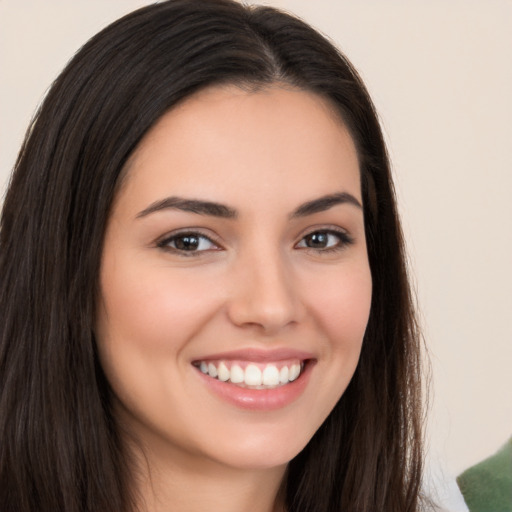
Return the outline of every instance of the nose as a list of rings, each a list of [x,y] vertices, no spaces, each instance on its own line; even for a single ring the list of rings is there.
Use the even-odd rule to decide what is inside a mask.
[[[277,250],[263,254],[261,251],[254,252],[248,257],[238,262],[237,269],[232,276],[233,283],[232,292],[228,305],[228,316],[233,323],[240,327],[252,327],[260,330],[268,335],[277,333],[282,329],[299,321],[302,313],[301,302],[297,293],[297,284],[290,267]]]

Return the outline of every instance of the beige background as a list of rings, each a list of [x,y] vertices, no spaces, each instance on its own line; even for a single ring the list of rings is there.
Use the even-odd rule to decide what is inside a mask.
[[[428,345],[432,355],[434,387],[430,425],[430,454],[435,466],[439,462],[453,475],[497,449],[512,433],[512,210],[512,0],[355,1],[333,0],[277,0],[265,2],[295,12],[328,35],[349,56],[366,81],[380,113],[390,149]],[[151,2],[138,0],[0,0],[0,190],[2,194],[28,122],[52,81],[76,49],[101,28],[124,13]]]

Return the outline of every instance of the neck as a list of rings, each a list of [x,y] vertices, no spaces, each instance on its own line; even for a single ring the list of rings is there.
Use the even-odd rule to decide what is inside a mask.
[[[139,447],[137,458],[136,486],[140,512],[203,512],[207,510],[221,510],[225,512],[285,512],[283,483],[286,470],[286,466],[259,469],[233,468],[214,461],[185,456],[179,453],[165,454],[161,451],[156,453],[144,448],[143,453]]]

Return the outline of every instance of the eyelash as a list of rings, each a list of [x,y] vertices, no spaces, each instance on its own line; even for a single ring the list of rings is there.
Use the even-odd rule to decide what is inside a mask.
[[[212,250],[216,251],[221,249],[219,244],[210,237],[198,231],[186,231],[177,233],[165,238],[157,243],[157,247],[166,251],[175,253],[185,257],[195,257],[199,256],[203,253]],[[319,248],[304,246],[301,249],[321,254],[327,254],[337,252],[342,250],[348,246],[354,244],[354,240],[346,231],[329,228],[331,229],[317,229],[304,235],[299,242],[294,246],[297,247],[309,237],[316,235],[321,235],[334,236],[338,238],[338,242],[334,246],[330,247]],[[177,240],[182,240],[188,238],[193,238],[198,239],[198,248],[204,240],[216,247],[214,249],[210,249],[196,250],[198,249],[191,250],[181,249],[177,247],[171,247],[171,243],[175,244]]]
[[[182,231],[184,232],[175,233],[170,236],[165,238],[157,243],[157,247],[166,251],[174,253],[186,257],[196,257],[209,250],[220,250],[220,245],[210,237],[198,231]],[[199,239],[199,247],[202,241],[206,240],[216,248],[213,249],[199,250],[188,250],[170,246],[171,243],[176,243],[177,240],[182,240],[186,238],[194,238]]]
[[[304,235],[296,246],[296,247],[308,238],[314,235],[320,235],[335,236],[339,240],[334,246],[321,248],[309,247],[305,246],[304,249],[310,251],[323,255],[338,252],[343,250],[354,243],[354,240],[347,232],[340,229],[318,229],[311,231]]]

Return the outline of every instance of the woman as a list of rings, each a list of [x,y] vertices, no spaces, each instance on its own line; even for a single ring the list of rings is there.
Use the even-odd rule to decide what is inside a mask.
[[[261,511],[416,510],[420,508],[421,451],[420,350],[386,150],[371,100],[352,66],[326,40],[302,22],[270,8],[248,8],[227,0],[173,0],[141,9],[112,24],[83,47],[55,82],[26,136],[4,204],[1,228],[1,407],[0,504],[3,511],[140,511],[221,509]]]

